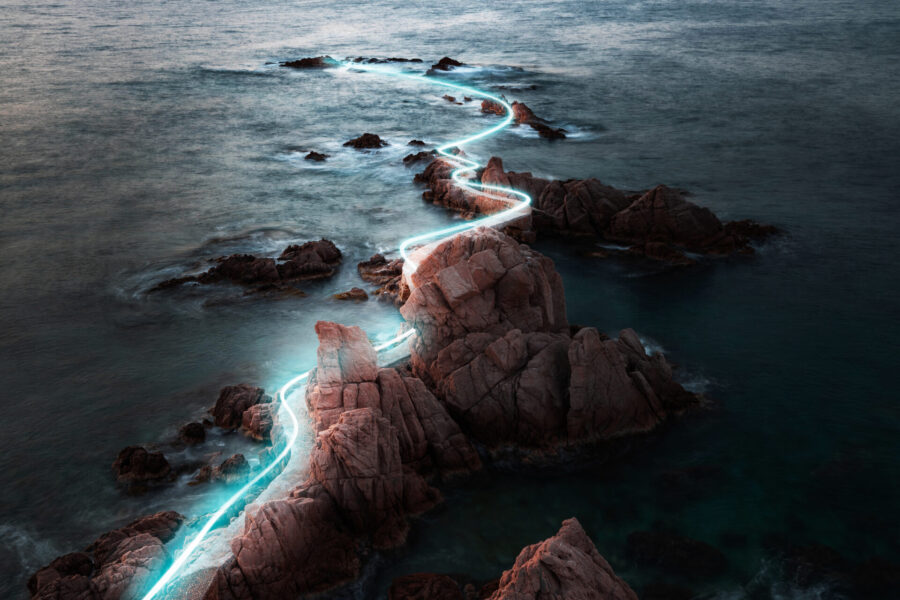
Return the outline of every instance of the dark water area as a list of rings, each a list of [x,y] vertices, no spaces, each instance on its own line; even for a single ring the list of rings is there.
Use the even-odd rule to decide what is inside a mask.
[[[639,190],[660,182],[686,189],[723,219],[751,218],[777,225],[787,232],[749,258],[716,260],[672,273],[638,263],[581,258],[563,241],[545,240],[536,246],[554,259],[565,281],[570,321],[612,332],[631,326],[678,364],[681,379],[715,400],[708,409],[677,420],[612,461],[572,470],[496,476],[451,489],[446,507],[422,519],[411,541],[372,582],[381,591],[393,575],[425,570],[496,578],[523,546],[554,534],[563,518],[578,516],[616,572],[636,587],[665,576],[630,563],[623,550],[627,533],[663,524],[725,551],[729,570],[715,579],[687,584],[714,597],[805,597],[780,580],[767,539],[826,543],[856,561],[878,556],[900,562],[900,406],[895,385],[900,327],[900,110],[900,9],[888,1],[530,2],[462,9],[454,3],[88,2],[4,2],[0,8],[0,369],[4,431],[0,441],[0,597],[23,598],[26,575],[59,554],[84,546],[98,534],[149,511],[173,508],[192,515],[204,499],[184,487],[135,499],[116,489],[109,467],[120,447],[163,439],[210,407],[220,386],[247,380],[272,390],[315,363],[315,320],[361,325],[374,338],[388,339],[402,322],[394,308],[378,302],[348,305],[329,298],[359,283],[354,264],[408,236],[453,221],[444,211],[423,204],[401,159],[411,138],[439,142],[482,129],[490,118],[441,100],[442,90],[396,79],[335,71],[292,72],[268,63],[307,55],[453,57],[481,67],[455,76],[487,90],[497,86],[573,134],[563,143],[550,143],[519,127],[466,150],[479,159],[500,155],[508,168],[559,178],[595,176],[614,186]],[[231,251],[275,254],[291,242],[331,238],[346,256],[335,279],[302,285],[309,297],[278,300],[244,298],[236,288],[147,296],[149,286]],[[386,137],[392,146],[373,154],[341,148],[341,143],[366,131]],[[693,469],[716,473],[673,498],[669,474]],[[333,155],[325,164],[303,161],[306,149]]]

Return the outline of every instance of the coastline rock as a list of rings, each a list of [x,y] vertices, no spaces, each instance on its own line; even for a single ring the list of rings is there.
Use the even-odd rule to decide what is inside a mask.
[[[590,237],[609,242],[628,244],[627,253],[677,266],[687,266],[697,263],[686,252],[708,255],[753,254],[751,241],[768,237],[778,232],[777,228],[747,220],[723,223],[710,211],[686,200],[683,192],[663,186],[641,193],[619,190],[594,179],[549,180],[535,177],[529,172],[504,171],[502,160],[493,156],[479,175],[482,184],[513,188],[531,195],[532,205],[530,213],[508,225],[506,232],[523,241],[531,241],[537,232]],[[482,214],[491,214],[509,207],[508,202],[464,191],[451,181],[450,173],[456,166],[448,159],[438,158],[431,162],[422,173],[415,176],[414,181],[425,184],[430,189],[422,194],[424,199],[459,213],[467,218]],[[601,256],[623,253],[615,249],[596,253]]]
[[[364,301],[368,300],[368,295],[365,291],[360,288],[355,287],[351,289],[351,290],[333,295],[333,298],[340,300]]]
[[[190,422],[179,429],[179,439],[184,443],[188,445],[196,445],[204,442],[206,437],[206,430],[202,424],[198,422]]]
[[[417,58],[404,58],[400,57],[382,58],[375,58],[357,57],[351,60],[355,63],[375,64],[398,63],[422,63],[424,60]]]
[[[421,151],[417,153],[412,153],[407,155],[403,157],[402,161],[405,165],[410,166],[415,164],[419,162],[429,161],[437,154],[433,151]]]
[[[499,582],[499,588],[490,596],[491,600],[587,600],[591,599],[616,600],[637,600],[637,595],[623,580],[616,576],[609,564],[600,554],[577,520],[572,518],[563,522],[562,527],[556,535],[542,542],[524,548],[518,556],[512,568],[504,573]]]
[[[162,452],[151,452],[141,446],[129,446],[120,451],[112,466],[117,479],[121,483],[132,485],[163,480],[168,478],[172,473],[172,468]]]
[[[227,483],[233,483],[245,479],[250,473],[250,466],[243,454],[236,454],[223,461],[214,471],[213,478],[221,480]]]
[[[135,598],[151,575],[155,575],[169,558],[163,545],[173,538],[184,519],[179,513],[168,511],[143,517],[122,528],[103,534],[82,552],[67,554],[56,559],[32,575],[27,584],[33,600],[117,600],[121,598]]]
[[[311,151],[305,156],[305,160],[309,160],[317,162],[324,162],[329,156],[329,155],[313,151]]]
[[[244,434],[249,437],[258,441],[271,441],[272,433],[276,420],[275,416],[277,410],[274,404],[270,402],[251,406],[242,413],[241,428]]]
[[[512,109],[514,121],[518,124],[523,124],[528,125],[539,133],[540,136],[549,139],[566,139],[565,129],[550,127],[545,120],[537,117],[534,113],[528,106],[521,102],[513,101],[510,105]],[[482,100],[481,112],[487,114],[495,114],[499,116],[506,116],[506,109],[499,103],[488,99]]]
[[[308,57],[290,61],[281,62],[279,66],[297,69],[318,69],[338,66],[341,63],[329,56],[325,55],[326,56],[312,57]]]
[[[378,136],[370,133],[365,133],[357,138],[352,139],[344,143],[343,146],[348,147],[352,147],[358,149],[375,149],[384,147],[390,145]]]
[[[672,379],[671,368],[661,354],[648,357],[633,330],[622,330],[618,340],[608,340],[593,328],[583,328],[572,338],[567,320],[562,282],[551,260],[493,229],[476,228],[440,244],[425,256],[412,255],[422,263],[411,277],[412,292],[400,312],[418,333],[411,340],[411,371],[431,388],[466,434],[491,449],[513,444],[520,449],[550,450],[557,447],[601,441],[654,428],[671,413],[680,412],[698,400]]]
[[[358,263],[358,273],[363,280],[379,286],[374,293],[377,298],[391,300],[398,308],[408,299],[409,289],[402,277],[404,259],[396,259],[389,261],[381,254],[375,254],[369,260]]]
[[[425,75],[432,75],[439,71],[447,72],[452,70],[457,67],[464,66],[464,63],[445,56],[436,63],[432,65]]]
[[[271,402],[271,397],[265,395],[263,388],[256,387],[249,384],[239,384],[222,388],[216,403],[210,412],[214,419],[215,425],[223,429],[232,430],[239,428],[243,421],[244,412],[254,405]]]
[[[410,140],[407,145],[410,146],[426,146],[425,142],[421,140],[417,140],[413,139],[415,140]]]
[[[298,245],[292,245],[285,249],[277,259],[257,257],[249,254],[235,254],[217,259],[215,265],[204,273],[165,280],[152,288],[151,292],[169,289],[191,282],[202,284],[210,284],[224,282],[253,287],[257,291],[267,291],[271,289],[288,289],[291,282],[332,277],[342,259],[340,250],[329,240],[322,239]]]

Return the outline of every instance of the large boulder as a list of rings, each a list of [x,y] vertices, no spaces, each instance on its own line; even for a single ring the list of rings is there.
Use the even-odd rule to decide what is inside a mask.
[[[491,600],[637,600],[637,595],[623,580],[616,576],[609,564],[600,554],[577,520],[573,518],[564,521],[558,533],[545,541],[524,548],[518,556],[512,568],[504,573],[500,580],[499,587],[491,596]]]
[[[610,340],[592,328],[581,329],[574,338],[570,334],[561,279],[550,260],[496,230],[479,228],[412,255],[420,262],[417,271],[409,276],[412,293],[400,311],[417,332],[411,343],[412,373],[429,385],[464,431],[490,448],[513,444],[520,448],[547,449],[560,446],[593,442],[653,428],[671,412],[678,412],[697,400],[672,379],[672,370],[662,355],[648,356],[633,330],[623,330],[618,341]]]
[[[141,446],[129,446],[120,451],[112,466],[118,481],[125,484],[134,485],[168,479],[172,473],[172,468],[162,452],[148,450]]]

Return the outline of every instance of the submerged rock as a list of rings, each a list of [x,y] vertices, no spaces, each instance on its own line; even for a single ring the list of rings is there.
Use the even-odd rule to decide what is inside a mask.
[[[279,66],[297,69],[316,69],[334,67],[340,65],[340,61],[338,61],[329,56],[325,55],[326,56],[312,57],[308,57],[290,61],[281,62]]]
[[[376,58],[372,57],[368,58],[364,57],[357,57],[352,60],[352,62],[360,64],[364,63],[367,64],[376,64],[399,63],[422,63],[424,60],[417,58],[404,58],[400,57],[382,58]]]
[[[407,145],[410,146],[426,146],[425,142],[421,140],[417,140],[413,139],[415,140],[410,140]]]
[[[329,156],[329,155],[313,151],[311,151],[304,157],[306,161],[307,160],[318,162],[324,162]]]
[[[504,573],[500,580],[498,589],[490,596],[491,600],[595,599],[612,600],[637,600],[637,595],[623,580],[616,576],[609,564],[600,554],[577,520],[573,518],[565,521],[556,535],[540,543],[529,546],[521,551],[512,568]]]
[[[192,422],[183,426],[179,431],[179,439],[187,445],[195,445],[204,442],[206,437],[206,431],[203,425],[198,422]]]
[[[370,133],[365,133],[357,138],[352,139],[344,143],[343,146],[348,147],[352,147],[358,149],[375,149],[384,147],[390,144],[378,136]]]

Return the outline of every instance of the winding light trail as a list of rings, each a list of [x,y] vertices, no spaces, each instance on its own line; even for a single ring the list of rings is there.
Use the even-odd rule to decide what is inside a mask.
[[[529,195],[518,190],[501,186],[487,185],[471,181],[463,176],[475,172],[481,165],[475,161],[453,154],[451,149],[491,136],[509,126],[514,120],[512,108],[505,99],[471,87],[420,75],[394,71],[372,66],[343,62],[340,68],[347,71],[364,71],[413,80],[454,89],[499,103],[505,110],[507,115],[501,123],[472,135],[446,143],[436,148],[436,152],[461,166],[451,172],[451,180],[462,189],[505,202],[515,202],[508,196],[514,196],[522,200],[509,208],[488,216],[411,237],[402,241],[399,246],[399,252],[404,261],[404,276],[409,277],[417,270],[418,264],[409,255],[410,248],[426,245],[427,241],[433,244],[475,227],[499,225],[527,212],[532,200]],[[215,511],[148,592],[143,596],[141,600],[153,600],[177,577],[184,574],[182,571],[219,520],[236,504],[288,457],[299,435],[299,420],[287,401],[289,393],[307,380],[312,370],[296,376],[281,387],[274,398],[290,417],[292,429],[284,448],[266,467],[235,492]],[[410,329],[373,348],[377,353],[394,347],[414,334],[415,329]]]

